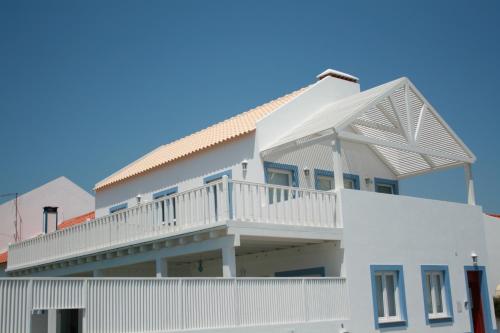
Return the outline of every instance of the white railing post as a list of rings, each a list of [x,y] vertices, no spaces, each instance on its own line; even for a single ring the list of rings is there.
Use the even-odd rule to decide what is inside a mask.
[[[223,174],[222,180],[222,193],[223,191],[221,198],[222,207],[223,211],[222,212],[222,221],[228,221],[230,218],[230,201],[229,184],[228,176]]]

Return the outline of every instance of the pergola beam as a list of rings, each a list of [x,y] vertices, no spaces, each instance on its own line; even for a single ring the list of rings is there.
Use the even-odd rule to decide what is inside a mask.
[[[435,151],[413,145],[406,145],[379,139],[367,137],[362,135],[355,134],[346,132],[339,133],[340,138],[348,141],[365,144],[372,145],[383,146],[399,150],[417,153],[418,154],[422,154],[450,160],[468,163],[473,163],[473,159],[453,155],[442,152]]]
[[[400,130],[397,129],[389,126],[361,119],[356,119],[358,120],[354,121],[353,125],[358,125],[378,130],[383,131],[389,132],[394,134],[403,135]]]

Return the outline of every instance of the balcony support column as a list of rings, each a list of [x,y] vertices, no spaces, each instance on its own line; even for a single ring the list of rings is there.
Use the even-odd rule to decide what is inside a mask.
[[[155,260],[156,274],[156,276],[157,278],[168,277],[168,264],[166,258],[157,257]]]
[[[58,332],[57,323],[58,325],[57,313],[57,309],[48,309],[47,312],[47,332],[51,333],[55,333]]]
[[[231,245],[224,246],[222,249],[222,259],[223,265],[222,269],[223,277],[236,277],[236,268],[235,249],[234,245],[230,244]]]
[[[464,166],[466,184],[467,192],[467,203],[470,205],[476,205],[474,182],[472,171],[472,167],[471,163],[465,163]]]
[[[340,138],[337,137],[336,139],[332,141],[333,164],[334,175],[335,189],[336,190],[340,189],[344,189],[343,170],[342,166],[341,147],[341,142]]]

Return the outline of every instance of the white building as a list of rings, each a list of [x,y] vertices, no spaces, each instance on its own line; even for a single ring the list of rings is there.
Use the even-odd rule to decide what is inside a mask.
[[[89,212],[94,211],[94,197],[90,194],[68,179],[62,176],[28,192],[17,196],[12,192],[13,199],[0,205],[0,276],[3,275],[2,262],[2,257],[6,257],[6,253],[9,243],[26,240],[50,232],[55,231],[57,225],[63,221]]]
[[[496,250],[485,231],[500,232],[476,204],[471,166],[476,158],[419,91],[406,77],[361,92],[357,77],[328,69],[311,85],[191,135],[158,148],[96,184],[96,220],[9,246],[8,274],[15,279],[0,281],[0,308],[15,314],[16,320],[2,320],[0,309],[0,331],[50,331],[75,324],[75,332],[127,332],[214,331],[319,332],[493,332],[496,328],[491,296],[500,280],[495,267],[490,269],[489,252]],[[399,195],[398,180],[452,167],[464,167],[468,204],[432,200]]]

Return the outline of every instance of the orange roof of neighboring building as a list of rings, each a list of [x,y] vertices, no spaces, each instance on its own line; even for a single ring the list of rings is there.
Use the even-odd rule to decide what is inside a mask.
[[[57,226],[59,230],[67,228],[72,226],[75,225],[83,223],[89,220],[91,220],[95,218],[95,212],[93,211],[88,213],[87,213],[64,221]]]
[[[6,251],[1,253],[0,254],[0,264],[5,263],[7,262],[8,258],[8,251]]]
[[[500,214],[486,214],[493,217],[500,218]]]
[[[165,145],[161,146],[106,178],[95,185],[95,190],[99,190],[105,187],[123,180],[140,174],[152,169],[192,154],[251,132],[256,129],[256,122],[277,109],[305,91],[307,87],[298,90],[250,110],[223,121],[185,137]]]

